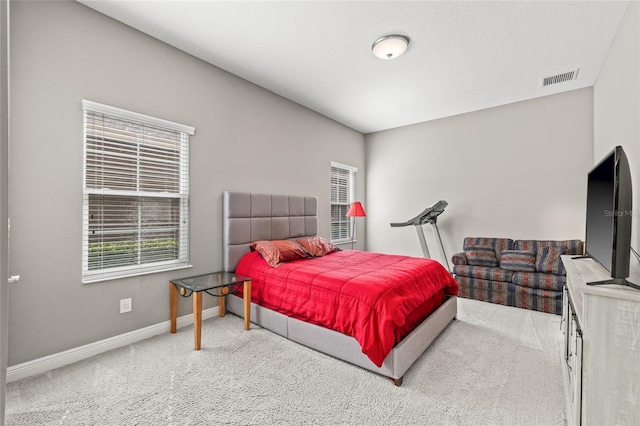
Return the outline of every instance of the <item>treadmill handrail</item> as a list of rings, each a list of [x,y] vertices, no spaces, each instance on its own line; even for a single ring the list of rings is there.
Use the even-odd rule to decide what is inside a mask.
[[[405,222],[401,223],[390,223],[390,227],[401,227],[413,225],[414,226],[419,226],[427,223],[431,224],[435,224],[439,215],[444,212],[444,210],[448,204],[445,200],[440,200],[432,206],[426,209],[415,217]]]

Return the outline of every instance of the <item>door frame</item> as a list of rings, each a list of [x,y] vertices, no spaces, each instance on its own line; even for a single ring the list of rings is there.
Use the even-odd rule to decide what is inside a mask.
[[[9,7],[9,0],[0,0],[0,425],[4,425],[5,413],[6,381],[8,350],[8,275],[8,239],[9,235],[8,210],[9,174],[8,170],[9,138]]]

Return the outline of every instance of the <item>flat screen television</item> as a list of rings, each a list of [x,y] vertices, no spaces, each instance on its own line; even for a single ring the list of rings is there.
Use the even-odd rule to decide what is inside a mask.
[[[585,252],[586,256],[592,258],[604,267],[612,275],[610,280],[586,283],[590,285],[607,284],[617,284],[626,285],[640,289],[640,287],[628,282],[630,261],[632,218],[632,200],[633,196],[631,174],[627,157],[622,147],[618,145],[598,163],[588,174],[586,221]]]

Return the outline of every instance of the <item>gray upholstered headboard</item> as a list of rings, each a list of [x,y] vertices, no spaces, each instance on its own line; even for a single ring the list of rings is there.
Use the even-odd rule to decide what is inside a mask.
[[[312,197],[260,194],[233,192],[225,191],[223,195],[223,267],[225,271],[234,271],[239,260],[250,248],[250,244],[255,241],[283,239],[317,235],[317,197]]]

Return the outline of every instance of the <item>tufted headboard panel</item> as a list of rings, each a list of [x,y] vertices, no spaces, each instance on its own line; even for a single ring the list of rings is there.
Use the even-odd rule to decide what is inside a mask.
[[[225,191],[223,195],[223,267],[225,271],[234,271],[239,260],[250,248],[250,244],[255,241],[283,239],[317,235],[318,222],[317,217],[317,197],[310,197],[245,193]]]

